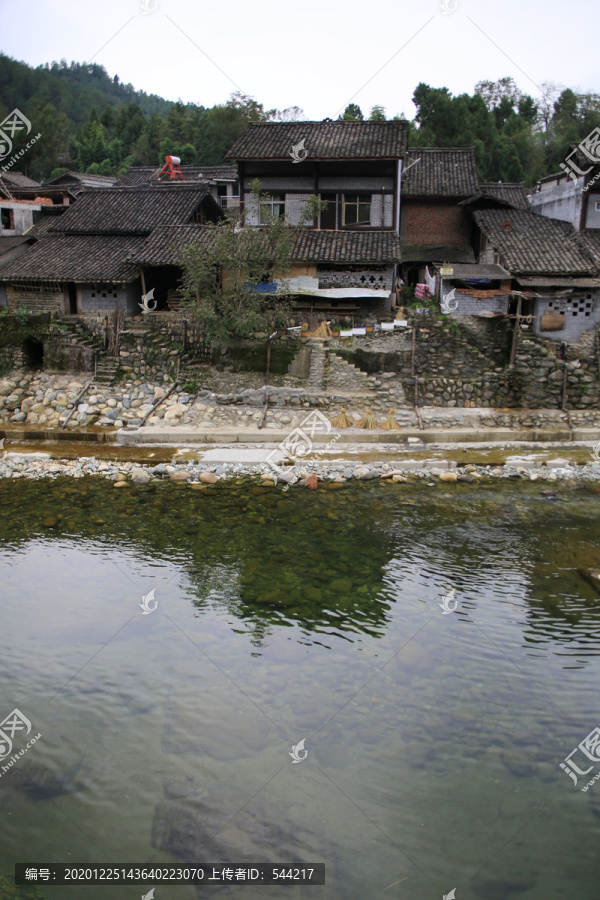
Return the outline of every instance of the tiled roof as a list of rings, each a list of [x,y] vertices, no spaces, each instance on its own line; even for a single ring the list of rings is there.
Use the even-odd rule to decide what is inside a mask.
[[[499,265],[477,264],[463,264],[459,263],[452,266],[453,272],[452,276],[444,276],[445,278],[461,280],[479,279],[502,280],[507,280],[511,278],[511,273]]]
[[[135,256],[135,261],[140,264],[151,265],[176,265],[184,249],[199,242],[205,237],[207,229],[206,225],[181,225],[177,226],[165,226],[156,228],[140,247]]]
[[[237,177],[237,168],[233,166],[180,166],[184,181],[201,182],[220,180],[225,181],[234,181]],[[129,167],[124,175],[117,181],[115,186],[137,186],[147,184],[156,183],[158,175],[162,167],[148,167]]]
[[[427,263],[432,262],[441,263],[445,262],[452,263],[475,263],[475,257],[472,248],[468,246],[440,245],[414,245],[402,244],[402,262],[422,262]]]
[[[40,183],[30,178],[19,172],[11,172],[7,173],[0,173],[0,180],[5,182],[8,187],[14,186],[16,188],[27,187],[31,186],[31,187],[39,185]]]
[[[413,163],[410,169],[402,174],[401,194],[406,197],[468,197],[479,191],[479,182],[474,148],[420,148],[408,150],[403,168],[407,169]]]
[[[318,230],[308,229],[297,229],[291,255],[292,262],[328,263],[338,265],[345,264],[388,264],[401,262],[402,256],[401,242],[397,233],[390,231],[360,232]]]
[[[48,197],[53,198],[62,197],[66,195],[74,201],[77,199],[77,193],[80,189],[75,187],[74,182],[69,185],[50,185],[44,184],[40,185],[19,187],[14,186],[10,186],[10,190],[13,196],[20,199],[24,199],[33,200],[37,197]]]
[[[71,184],[76,183],[80,185],[94,187],[98,186],[107,187],[114,185],[117,180],[115,176],[109,176],[87,173],[81,173],[72,171],[69,171],[47,183],[51,185]]]
[[[397,159],[403,157],[406,151],[408,136],[408,122],[403,121],[367,122],[350,122],[326,120],[319,122],[250,123],[245,131],[226,154],[226,159],[239,160],[263,159],[291,161],[291,148],[303,141],[307,159],[317,160],[336,159]]]
[[[217,206],[206,185],[176,185],[170,184],[138,188],[110,188],[83,192],[75,204],[67,210],[54,227],[55,231],[76,233],[115,234],[148,234],[156,227],[163,225],[184,224],[188,221],[200,203],[207,197]]]
[[[531,208],[527,198],[524,182],[518,183],[506,183],[499,182],[495,183],[480,183],[480,194],[501,200],[514,207],[528,210]]]
[[[237,180],[237,168],[234,164],[229,166],[204,166],[196,167],[198,173],[197,177],[204,181],[225,180]],[[184,170],[187,167],[181,167],[185,179],[186,176]]]
[[[160,171],[160,167],[141,166],[139,167],[128,167],[127,171],[115,183],[114,187],[128,187],[137,186],[149,183],[152,176]]]
[[[594,265],[591,256],[576,243],[574,230],[570,224],[519,209],[484,209],[474,211],[473,215],[477,224],[501,256],[503,265],[511,271],[514,276],[553,274],[566,276],[571,274],[594,274]]]
[[[585,229],[575,234],[575,241],[583,250],[591,255],[596,265],[600,268],[600,229]]]
[[[137,251],[145,239],[140,236],[76,235],[48,232],[41,240],[34,242],[27,252],[0,268],[0,281],[12,280],[96,282],[127,282],[136,278],[138,271],[137,266],[127,261],[127,257]]]
[[[60,206],[52,206],[48,207],[44,207],[43,214],[26,232],[27,238],[34,238],[37,240],[56,224],[59,215],[63,213],[64,207]]]
[[[585,289],[600,287],[600,279],[591,277],[565,277],[548,275],[535,277],[519,276],[518,281],[521,286],[528,287],[540,287],[551,286],[557,288],[569,288],[573,287]]]
[[[2,255],[15,247],[27,242],[29,238],[25,235],[21,234],[22,235],[8,236],[0,236],[0,259]]]
[[[397,234],[389,231],[369,232],[331,231],[297,228],[289,258],[294,262],[380,265],[401,262],[401,244]],[[152,265],[174,265],[185,247],[196,243],[209,240],[212,232],[208,226],[183,226],[158,228],[149,236],[135,256],[136,262]]]

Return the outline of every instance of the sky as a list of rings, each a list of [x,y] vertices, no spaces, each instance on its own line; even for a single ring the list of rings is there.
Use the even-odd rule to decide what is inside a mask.
[[[600,67],[593,42],[586,40],[586,22],[593,23],[596,5],[587,0],[547,0],[543,5],[515,0],[420,0],[262,0],[201,3],[193,0],[23,0],[0,0],[0,51],[33,66],[61,59],[99,63],[125,83],[165,98],[209,106],[226,102],[232,92],[239,90],[263,104],[266,109],[299,106],[307,119],[335,118],[351,100],[367,114],[374,105],[384,105],[388,117],[399,114],[414,118],[413,91],[420,81],[434,87],[447,87],[453,94],[472,93],[476,82],[512,76],[521,90],[538,98],[543,83],[551,81],[583,91],[600,92]]]

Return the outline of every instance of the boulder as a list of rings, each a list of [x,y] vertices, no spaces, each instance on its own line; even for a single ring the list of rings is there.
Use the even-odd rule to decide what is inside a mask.
[[[169,480],[173,483],[188,483],[190,476],[190,472],[183,470],[173,472],[169,477]]]

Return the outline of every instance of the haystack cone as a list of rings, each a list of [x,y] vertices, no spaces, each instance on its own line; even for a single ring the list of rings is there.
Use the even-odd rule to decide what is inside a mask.
[[[400,430],[400,427],[394,417],[395,409],[390,409],[387,419],[382,423],[380,427],[385,430]]]
[[[352,426],[352,421],[347,414],[345,407],[341,407],[340,412],[338,416],[332,420],[332,424],[334,427],[343,429],[348,428]]]
[[[375,418],[372,413],[372,409],[368,408],[365,415],[359,422],[357,427],[363,429],[367,429],[372,430],[377,429],[378,426]]]

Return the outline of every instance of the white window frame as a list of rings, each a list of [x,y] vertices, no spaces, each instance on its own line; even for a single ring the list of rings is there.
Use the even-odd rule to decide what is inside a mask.
[[[284,192],[276,192],[269,195],[267,199],[260,201],[259,224],[264,225],[268,224],[270,218],[276,217],[283,218],[285,215],[285,210],[286,196]]]

